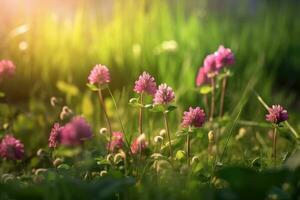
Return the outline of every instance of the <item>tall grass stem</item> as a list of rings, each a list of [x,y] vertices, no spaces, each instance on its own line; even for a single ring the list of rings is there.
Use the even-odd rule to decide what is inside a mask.
[[[163,114],[164,118],[165,129],[166,129],[168,139],[169,145],[169,152],[172,162],[173,160],[173,153],[172,149],[171,140],[169,126],[167,118],[167,113],[164,112]]]
[[[277,154],[277,129],[275,125],[273,135],[273,158],[274,166],[276,169],[277,162],[276,164]]]
[[[222,117],[224,113],[224,103],[226,90],[227,82],[227,77],[224,77],[222,81],[222,88],[221,93],[220,108],[220,117]]]
[[[107,153],[109,153],[109,152],[111,148],[112,133],[112,129],[110,120],[108,116],[106,108],[103,97],[102,92],[102,90],[100,89],[98,91],[98,95],[100,103],[102,107],[103,111],[107,124],[109,131],[109,141]],[[99,87],[100,88],[100,84]]]
[[[215,106],[215,77],[213,77],[215,76],[211,77],[211,85],[212,89],[211,94],[211,104],[210,117],[210,121],[213,121]]]

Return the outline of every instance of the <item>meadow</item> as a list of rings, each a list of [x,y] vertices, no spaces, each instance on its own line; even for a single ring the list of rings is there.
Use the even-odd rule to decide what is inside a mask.
[[[2,7],[7,8],[0,16],[0,37],[2,41],[0,45],[0,136],[1,174],[0,199],[208,199],[298,199],[300,195],[299,140],[300,128],[299,117],[300,35],[299,3],[295,1],[242,1],[235,4],[228,1],[121,1],[67,1],[63,3],[32,0],[29,6],[26,2],[4,1]],[[199,70],[203,68],[204,76],[200,79]]]

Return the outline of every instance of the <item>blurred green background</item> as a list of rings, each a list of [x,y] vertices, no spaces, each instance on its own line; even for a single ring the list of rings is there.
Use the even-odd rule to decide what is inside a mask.
[[[1,0],[0,25],[0,59],[12,59],[18,68],[14,79],[1,83],[1,90],[6,93],[5,101],[9,102],[10,108],[1,105],[1,115],[10,114],[10,118],[1,121],[11,123],[12,131],[24,140],[29,140],[29,135],[35,135],[36,142],[32,139],[26,144],[35,149],[41,143],[45,145],[52,122],[56,121],[60,110],[50,108],[49,99],[53,96],[59,97],[78,114],[83,113],[94,126],[95,131],[101,127],[100,123],[99,108],[96,96],[87,90],[86,83],[89,72],[96,63],[106,64],[111,70],[112,81],[110,85],[115,95],[124,122],[128,131],[136,130],[136,124],[131,122],[137,115],[127,106],[128,99],[133,96],[132,90],[134,82],[142,71],[148,71],[156,78],[158,83],[167,82],[175,91],[178,106],[177,115],[171,119],[174,123],[173,130],[177,128],[183,109],[190,105],[202,105],[202,99],[195,87],[195,76],[206,55],[216,50],[220,44],[232,49],[236,57],[236,63],[233,68],[234,76],[230,79],[226,105],[227,112],[231,112],[240,101],[247,85],[254,89],[270,104],[279,103],[288,108],[291,114],[291,120],[300,129],[299,116],[300,104],[299,100],[300,76],[300,26],[299,1],[293,0],[272,1],[264,0],[212,0],[190,1],[176,0],[172,1],[156,0],[151,1],[143,0],[86,1],[82,0],[49,1],[29,0]],[[247,106],[243,109],[242,118],[249,120],[263,120],[265,111],[250,91],[247,95]],[[109,98],[107,102],[112,118],[114,110],[111,100]],[[150,122],[150,127],[156,127],[155,122]],[[42,133],[36,137],[36,132]]]

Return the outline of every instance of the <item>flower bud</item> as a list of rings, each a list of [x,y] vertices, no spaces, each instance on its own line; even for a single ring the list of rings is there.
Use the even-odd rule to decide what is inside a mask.
[[[145,141],[146,137],[145,133],[141,134],[137,139],[137,140],[140,144],[142,141]]]
[[[155,136],[154,138],[154,142],[157,143],[162,143],[164,138],[161,136]]]
[[[122,153],[118,153],[114,156],[113,160],[115,164],[116,163],[123,159],[124,159],[124,155]]]
[[[106,159],[111,165],[113,163],[113,159],[114,159],[112,154],[108,154],[106,158]]]
[[[199,157],[198,156],[194,156],[191,161],[191,165],[192,164],[199,162]]]
[[[163,129],[160,131],[160,136],[164,137],[166,135],[166,131],[167,130]]]
[[[108,173],[106,172],[108,171],[104,170],[100,172],[100,176],[102,177],[106,175]]]
[[[60,119],[63,120],[66,118],[71,116],[72,114],[73,113],[71,109],[70,109],[66,106],[65,105],[62,109],[61,113],[60,114]]]
[[[160,158],[164,157],[162,154],[158,153],[153,153],[151,156],[151,158],[157,159]]]
[[[42,157],[46,155],[46,151],[41,148],[37,151],[37,156],[40,157]]]
[[[119,153],[122,157],[122,158],[126,159],[126,153],[121,149],[120,148]]]
[[[238,140],[242,139],[246,134],[246,129],[245,128],[241,128],[240,127],[239,132],[236,136],[235,139]]]
[[[1,177],[1,182],[4,183],[8,183],[9,181],[13,181],[15,177],[13,176],[15,175],[9,174],[3,174]]]
[[[58,101],[56,97],[51,97],[50,102],[51,106],[54,107],[57,105]]]
[[[129,103],[133,103],[137,100],[134,98],[133,98],[129,100]]]
[[[56,158],[53,162],[53,166],[56,167],[57,167],[62,164],[64,160],[60,158]]]
[[[99,131],[101,135],[103,135],[107,133],[107,128],[101,128]]]
[[[142,152],[147,148],[148,144],[147,140],[146,142],[146,137],[144,133],[140,135],[135,139],[134,139],[130,147],[131,153],[133,154],[137,154],[138,152]]]
[[[209,143],[213,143],[214,141],[214,132],[213,131],[209,131],[208,136]]]
[[[9,127],[9,123],[4,123],[3,125],[3,129],[7,130]]]
[[[48,170],[44,168],[40,168],[36,170],[35,171],[35,175],[39,175],[39,174],[47,172]]]

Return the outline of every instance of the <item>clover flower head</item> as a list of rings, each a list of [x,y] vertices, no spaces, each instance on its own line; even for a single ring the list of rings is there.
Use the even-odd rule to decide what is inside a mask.
[[[139,153],[140,151],[142,152],[147,148],[148,144],[147,140],[146,142],[146,138],[145,134],[141,134],[140,136],[135,139],[131,145],[130,150],[131,148],[131,152],[133,155]]]
[[[83,143],[83,141],[92,137],[92,133],[91,128],[84,118],[80,117],[81,116],[76,116],[70,122],[65,125],[61,132],[61,144],[68,146],[73,146],[78,145]]]
[[[198,86],[198,87],[204,84],[209,83],[209,78],[208,78],[206,73],[205,72],[204,67],[200,67],[198,73],[197,77],[196,78],[196,86]]]
[[[231,49],[223,47],[225,46],[220,45],[217,51],[218,52],[215,52],[216,61],[216,65],[219,69],[223,67],[233,65],[234,63],[234,55],[231,50]]]
[[[175,97],[175,94],[172,88],[170,87],[165,83],[159,85],[158,89],[155,94],[153,100],[155,105],[156,104],[166,105],[174,101]]]
[[[207,75],[212,74],[217,74],[219,71],[218,67],[217,69],[216,56],[213,54],[211,54],[207,56],[206,57],[204,61],[204,67],[203,65],[204,71]]]
[[[199,107],[194,108],[190,107],[189,110],[189,111],[184,112],[182,123],[182,126],[186,128],[190,126],[198,128],[203,126],[203,125],[205,121],[205,114],[204,110]]]
[[[14,75],[15,74],[15,70],[16,68],[14,64],[11,60],[1,60],[0,63],[0,77],[1,81],[4,77],[10,77]]]
[[[52,128],[48,141],[48,146],[51,148],[55,148],[60,144],[61,140],[61,132],[63,128],[63,127],[60,126],[59,123],[55,123]]]
[[[282,122],[286,121],[288,118],[288,114],[287,110],[285,110],[282,106],[278,105],[272,105],[272,107],[268,109],[268,113],[269,112],[266,116],[266,120],[272,123],[276,124],[280,124]]]
[[[156,90],[156,83],[154,77],[152,77],[149,73],[145,72],[143,72],[139,77],[139,78],[135,83],[134,91],[137,93],[141,93],[145,92],[153,96],[155,94]]]
[[[114,151],[122,148],[124,143],[124,134],[121,132],[113,132],[112,135],[112,139],[110,145],[108,142],[107,147],[107,149],[108,147],[111,152],[113,152]]]
[[[98,64],[92,69],[88,78],[90,84],[98,84],[102,85],[107,84],[110,82],[110,76],[109,69],[104,65]]]
[[[24,146],[21,141],[8,134],[3,137],[0,143],[0,156],[7,159],[14,160],[22,160],[24,156]]]

